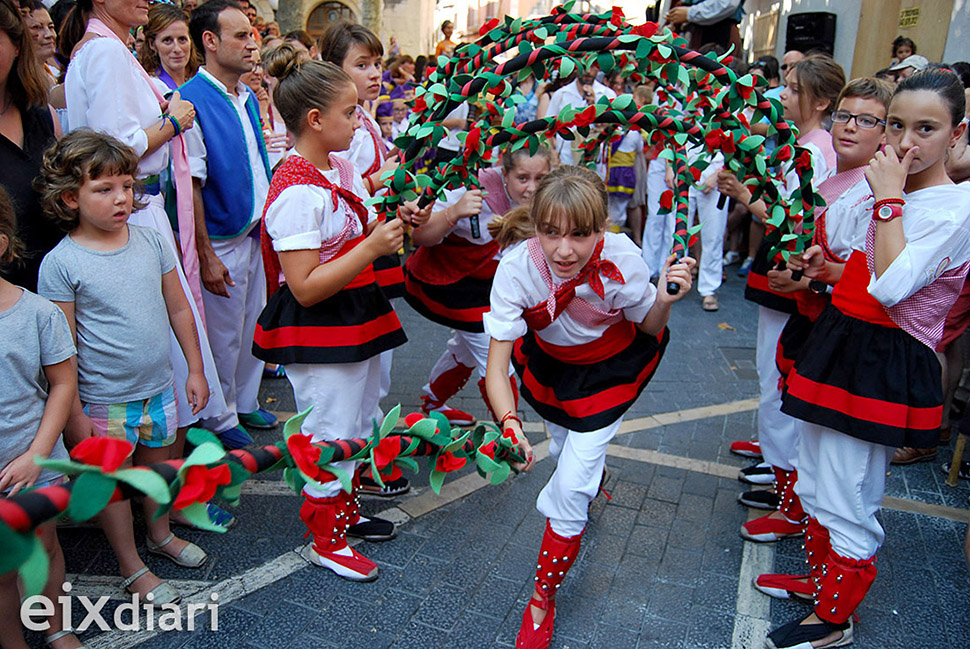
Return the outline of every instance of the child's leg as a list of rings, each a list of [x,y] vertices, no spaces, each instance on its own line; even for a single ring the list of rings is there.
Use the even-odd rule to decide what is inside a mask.
[[[660,196],[667,188],[664,180],[666,163],[663,159],[651,160],[648,167],[646,204],[647,216],[643,229],[642,252],[644,260],[647,264],[652,275],[659,275],[663,259],[670,248],[670,240],[666,236],[666,217],[661,217],[658,213],[660,206]]]
[[[472,360],[479,376],[478,387],[488,414],[494,422],[499,422],[504,413],[495,413],[487,394],[485,379],[490,337],[485,333],[458,332],[455,335],[465,350],[465,354]],[[514,368],[510,362],[508,367],[509,379],[512,390],[515,410],[518,411],[518,387]]]
[[[470,377],[475,366],[475,360],[459,339],[456,332],[447,342],[446,348],[431,370],[428,383],[422,388],[422,408],[426,413],[433,410],[438,410],[444,413],[453,425],[468,425],[474,422],[474,418],[468,413],[446,406],[447,402],[463,388]]]
[[[18,575],[16,571],[12,571],[0,576],[0,646],[4,649],[28,649],[23,634],[23,628],[20,618],[21,599],[18,584]]]
[[[48,580],[42,593],[49,601],[58,602],[58,597],[64,595],[63,585],[65,580],[65,559],[56,532],[56,525],[53,521],[37,527],[38,535],[45,548],[49,559]],[[51,627],[43,634],[49,637],[64,630],[61,605],[55,605],[51,616],[47,618]],[[50,644],[58,649],[74,649],[82,645],[72,633],[57,640]]]
[[[580,433],[546,422],[552,438],[549,448],[551,455],[557,459],[557,468],[538,497],[537,508],[548,520],[539,553],[533,597],[523,616],[517,642],[532,646],[547,646],[552,633],[555,596],[566,574],[575,562],[588,516],[588,505],[597,494],[605,463],[606,448],[619,429],[622,418],[609,426],[592,432]]]

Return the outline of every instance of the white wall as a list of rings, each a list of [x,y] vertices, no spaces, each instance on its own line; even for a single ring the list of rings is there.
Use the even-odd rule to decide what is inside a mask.
[[[950,63],[960,61],[970,61],[970,0],[954,0],[950,23],[943,57],[943,61]]]
[[[782,13],[779,19],[775,56],[780,60],[784,54],[787,28],[787,19],[788,15],[820,11],[836,14],[836,38],[834,50],[834,58],[847,71],[851,69],[855,46],[855,38],[858,29],[862,0],[747,0],[744,7],[747,14],[741,28],[743,37],[746,33],[752,17],[759,11],[766,12],[779,7]],[[968,0],[957,0],[962,3]]]

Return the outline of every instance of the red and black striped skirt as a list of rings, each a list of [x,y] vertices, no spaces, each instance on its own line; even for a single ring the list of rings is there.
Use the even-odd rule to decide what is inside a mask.
[[[429,320],[448,327],[468,332],[479,333],[485,331],[482,322],[483,315],[490,310],[490,295],[495,269],[481,277],[473,275],[461,279],[451,284],[435,285],[420,281],[405,267],[405,299],[411,307]]]
[[[659,336],[650,336],[640,331],[628,320],[612,326],[598,341],[573,347],[554,346],[538,340],[531,330],[515,343],[512,362],[520,378],[520,394],[544,419],[574,431],[589,432],[608,426],[622,416],[636,400],[656,371],[669,340],[669,330],[665,329]]]
[[[773,269],[776,263],[768,258],[771,245],[765,242],[758,249],[747,277],[747,281],[745,289],[745,299],[774,310],[791,314],[797,311],[796,299],[792,293],[779,293],[771,290],[768,285],[767,272]]]
[[[253,355],[266,362],[284,365],[294,363],[319,364],[334,364],[360,362],[405,343],[407,338],[389,300],[374,281],[355,288],[345,288],[333,296],[311,307],[301,306],[285,284],[271,296],[258,319],[253,344]]]
[[[906,446],[925,448],[936,445],[941,421],[943,396],[940,364],[934,352],[901,329],[885,326],[848,316],[834,306],[828,305],[814,325],[787,379],[781,411],[794,417],[836,430],[859,439],[892,447]]]
[[[401,257],[398,253],[379,257],[373,261],[373,267],[377,282],[386,297],[392,299],[405,296],[404,274]]]

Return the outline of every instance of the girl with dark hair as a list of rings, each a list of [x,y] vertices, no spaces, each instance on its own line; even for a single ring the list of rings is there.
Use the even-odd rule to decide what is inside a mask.
[[[903,36],[899,36],[892,42],[892,64],[902,61],[912,55],[917,54],[917,48],[915,42],[911,39]]]
[[[942,336],[945,317],[957,299],[970,266],[970,192],[949,180],[944,167],[947,149],[965,133],[963,86],[954,73],[932,68],[918,73],[898,84],[887,112],[887,147],[874,155],[865,174],[873,196],[858,207],[873,214],[864,240],[857,241],[834,290],[831,304],[822,312],[790,374],[782,406],[784,413],[802,420],[798,460],[800,479],[794,490],[815,515],[806,538],[816,590],[814,613],[772,631],[766,643],[770,649],[839,647],[852,642],[853,616],[876,576],[875,554],[886,538],[877,516],[884,494],[887,468],[895,446],[927,447],[937,443],[943,400],[941,365],[933,349]],[[824,277],[824,258],[817,254],[791,264],[809,277]]]
[[[0,269],[0,275],[12,283],[31,291],[36,291],[39,265],[43,256],[57,244],[63,234],[43,217],[32,182],[40,170],[43,153],[55,140],[54,122],[48,106],[46,77],[34,53],[34,43],[20,14],[7,0],[0,2],[0,169],[0,185],[9,195],[17,217],[17,238],[24,244],[24,251],[18,260]]]
[[[403,243],[404,223],[398,218],[379,223],[364,202],[369,195],[353,165],[338,153],[346,150],[358,129],[356,84],[346,72],[331,63],[304,60],[295,49],[287,47],[267,62],[267,72],[280,80],[273,94],[277,108],[296,142],[293,152],[278,168],[271,183],[262,221],[263,254],[270,297],[258,321],[252,352],[263,361],[283,365],[300,411],[314,407],[302,422],[301,431],[314,442],[370,435],[372,417],[380,421],[379,394],[382,353],[407,341],[393,308],[378,286],[373,266],[375,259],[397,250]],[[305,555],[309,561],[352,581],[372,581],[378,577],[377,565],[347,545],[347,535],[380,542],[396,537],[395,525],[385,520],[361,518],[356,498],[358,483],[347,493],[332,473],[306,482],[300,515],[314,538]],[[357,462],[340,462],[331,471],[355,476]]]

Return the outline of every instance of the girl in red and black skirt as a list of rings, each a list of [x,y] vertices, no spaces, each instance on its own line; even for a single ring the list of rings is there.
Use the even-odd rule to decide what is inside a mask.
[[[886,536],[876,516],[884,494],[886,471],[895,446],[929,446],[935,443],[942,416],[941,366],[933,350],[941,337],[945,317],[959,295],[970,264],[970,192],[952,183],[944,169],[945,150],[964,134],[965,95],[956,74],[932,68],[918,73],[898,84],[887,115],[887,148],[875,155],[865,174],[873,193],[872,216],[864,242],[853,250],[833,292],[832,303],[820,316],[789,376],[782,411],[803,421],[797,461],[801,475],[795,490],[818,521],[811,535],[809,554],[822,559],[811,566],[817,600],[813,614],[772,631],[766,643],[770,649],[843,646],[853,641],[852,617],[876,576],[875,553]],[[806,275],[821,275],[826,265],[818,254],[809,257]]]
[[[525,148],[504,154],[502,166],[484,169],[477,174],[483,190],[461,188],[446,193],[427,223],[412,231],[412,240],[419,247],[406,263],[406,301],[426,318],[455,330],[444,352],[432,369],[428,384],[423,387],[422,410],[442,412],[454,425],[469,425],[475,421],[469,413],[448,406],[447,401],[461,390],[475,369],[479,375],[479,388],[492,417],[497,421],[498,415],[491,408],[485,388],[485,377],[489,338],[484,332],[482,317],[488,311],[492,282],[501,254],[498,244],[488,232],[492,220],[521,205],[528,205],[539,183],[551,170],[553,159],[551,150],[542,145],[533,155]],[[517,391],[515,379],[511,377],[513,392]]]
[[[284,366],[300,412],[313,406],[301,429],[315,441],[370,436],[372,418],[379,418],[380,354],[407,341],[394,310],[376,282],[373,260],[400,248],[403,238],[404,223],[397,218],[377,224],[364,204],[365,190],[352,165],[332,152],[346,149],[358,125],[356,88],[347,74],[328,62],[298,60],[295,51],[292,58],[274,57],[267,72],[280,79],[273,98],[296,143],[293,152],[274,174],[264,212],[262,228],[264,259],[271,296],[258,320],[253,349],[257,358]],[[354,492],[345,493],[335,478],[328,482],[309,482],[305,487],[301,517],[314,537],[308,559],[350,580],[367,581],[377,578],[377,565],[347,546],[346,535],[385,541],[395,536],[394,525],[385,520],[360,518]],[[356,462],[341,462],[335,468],[353,475]]]
[[[489,399],[501,417],[504,433],[518,442],[531,466],[533,453],[514,411],[514,398],[506,375],[510,357],[521,379],[521,394],[545,420],[551,437],[549,452],[558,461],[554,473],[538,497],[537,508],[548,520],[539,555],[534,594],[523,618],[516,645],[520,649],[548,648],[553,632],[555,594],[577,556],[586,522],[588,506],[598,491],[605,464],[606,447],[616,433],[624,415],[655,372],[670,336],[666,327],[672,304],[690,292],[692,259],[667,258],[659,283],[675,282],[681,290],[672,296],[649,283],[649,270],[636,246],[627,236],[606,232],[608,221],[606,185],[592,170],[566,165],[544,177],[532,202],[531,219],[537,235],[508,250],[501,260],[492,287],[490,312],[484,315],[484,328],[491,338],[486,377]]]
[[[748,275],[745,297],[759,305],[756,359],[760,388],[758,415],[758,435],[765,464],[743,469],[738,478],[749,483],[764,484],[774,478],[776,495],[780,496],[790,490],[795,480],[794,451],[797,440],[794,420],[781,412],[780,374],[775,362],[777,344],[781,333],[791,314],[797,311],[794,294],[771,290],[767,274],[777,264],[768,257],[771,245],[766,242],[760,248]],[[831,136],[821,125],[835,108],[838,96],[845,84],[844,71],[832,58],[825,55],[812,55],[799,62],[788,72],[786,89],[781,95],[786,120],[792,122],[799,132],[798,145],[809,151],[813,186],[817,186],[835,165],[836,159]],[[743,523],[740,531],[743,538],[757,542],[773,542],[783,538],[802,535],[805,528],[804,520],[790,521],[783,518],[762,517]],[[754,215],[763,221],[768,217],[763,200],[751,203],[751,194],[731,173],[719,174],[719,190],[747,204]],[[784,192],[789,195],[798,187],[798,175],[793,171],[786,176]],[[758,492],[745,492],[738,497],[741,502],[749,505],[764,495]]]

